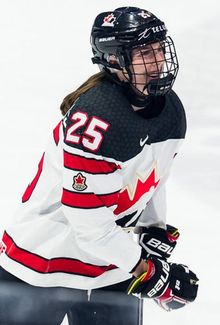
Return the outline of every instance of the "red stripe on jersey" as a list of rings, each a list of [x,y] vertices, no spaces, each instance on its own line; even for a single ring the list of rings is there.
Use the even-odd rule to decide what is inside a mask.
[[[118,201],[118,205],[116,209],[114,210],[114,214],[118,215],[123,212],[127,210],[132,206],[146,193],[153,187],[156,188],[160,180],[156,181],[155,176],[155,171],[154,169],[146,180],[142,180],[138,178],[135,188],[133,189],[133,193],[130,193],[129,189],[127,187],[120,192]]]
[[[64,205],[67,205],[71,207],[88,209],[93,208],[105,207],[109,207],[117,204],[118,198],[118,193],[120,192],[116,192],[108,194],[99,195],[92,193],[78,193],[69,191],[65,189],[63,189],[63,193],[61,201]]]
[[[8,257],[17,262],[37,272],[46,274],[51,273],[59,272],[75,274],[90,277],[95,277],[99,276],[105,272],[117,268],[117,267],[113,265],[103,266],[99,266],[85,263],[79,260],[68,258],[57,258],[47,259],[43,257],[36,254],[32,253],[17,246],[11,237],[4,231],[3,241],[6,246],[6,253]]]
[[[88,173],[97,174],[106,174],[114,172],[116,170],[121,168],[119,165],[101,160],[97,160],[92,158],[88,158],[77,155],[72,154],[65,151],[64,152],[64,166],[67,168],[75,170],[83,171]]]
[[[36,186],[42,172],[43,167],[44,157],[45,153],[44,153],[38,165],[38,170],[36,175],[33,180],[27,187],[24,194],[23,193],[22,199],[22,203],[24,203],[29,200]]]
[[[57,146],[59,142],[59,138],[60,126],[62,121],[60,121],[53,131],[53,134],[54,140],[56,144]]]

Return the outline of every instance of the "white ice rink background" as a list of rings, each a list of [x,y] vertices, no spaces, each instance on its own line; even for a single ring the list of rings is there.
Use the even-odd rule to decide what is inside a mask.
[[[173,261],[188,264],[200,277],[200,287],[197,301],[181,310],[167,313],[150,301],[145,302],[144,317],[144,324],[167,325],[178,323],[178,325],[207,324],[216,325],[220,324],[220,286],[219,282],[220,254],[219,234],[220,230],[220,111],[219,103],[220,87],[220,12],[218,0],[186,0],[182,1],[168,0],[141,1],[91,0],[0,0],[0,109],[1,113],[0,126],[0,203],[0,234],[11,219],[25,188],[36,172],[37,164],[45,147],[49,134],[60,118],[59,106],[64,96],[78,86],[88,77],[98,70],[90,61],[91,53],[89,42],[90,29],[95,16],[100,12],[122,6],[133,5],[148,9],[164,20],[175,42],[180,63],[180,71],[174,87],[185,105],[188,121],[188,130],[186,140],[180,153],[177,157],[167,184],[168,194],[168,223],[178,226],[181,232],[179,243],[172,257]]]

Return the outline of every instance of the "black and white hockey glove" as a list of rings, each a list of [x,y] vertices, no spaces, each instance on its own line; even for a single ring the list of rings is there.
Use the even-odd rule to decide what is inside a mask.
[[[156,227],[142,228],[141,232],[142,232],[139,236],[139,243],[142,248],[142,259],[146,259],[152,256],[156,256],[160,258],[165,259],[169,258],[172,252],[176,245],[176,242],[180,234],[179,233],[178,229],[170,225],[166,225],[166,230],[161,228]]]
[[[128,288],[128,294],[132,294],[137,296],[140,298],[153,298],[157,304],[167,311],[170,311],[174,309],[178,309],[195,300],[197,295],[198,287],[198,278],[187,266],[180,264],[169,263],[163,260],[156,258],[151,258],[147,260],[148,266],[148,271],[144,273],[137,278],[133,279],[131,283]]]

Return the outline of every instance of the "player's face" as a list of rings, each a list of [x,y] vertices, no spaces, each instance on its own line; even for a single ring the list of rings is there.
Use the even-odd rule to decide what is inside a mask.
[[[132,79],[133,77],[132,83],[138,90],[147,94],[147,89],[144,90],[145,85],[149,83],[150,80],[154,79],[158,79],[163,71],[164,68],[165,58],[163,43],[158,42],[141,47],[132,50],[132,64],[130,68],[132,73]]]

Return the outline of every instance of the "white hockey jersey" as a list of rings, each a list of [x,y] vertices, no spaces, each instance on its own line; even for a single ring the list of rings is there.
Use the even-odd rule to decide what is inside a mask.
[[[41,159],[36,176],[28,186],[22,198],[22,202],[16,213],[13,224],[7,226],[3,236],[0,263],[2,267],[24,281],[36,286],[58,286],[83,289],[93,289],[123,281],[131,277],[131,271],[140,260],[141,248],[135,240],[131,230],[137,225],[145,226],[156,225],[165,227],[166,209],[164,184],[174,157],[185,135],[186,126],[184,109],[176,94],[172,91],[164,97],[165,102],[163,110],[157,116],[146,118],[133,110],[119,86],[108,81],[104,81],[81,96],[54,129],[47,148]],[[154,106],[158,103],[155,98]]]

